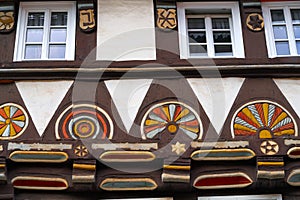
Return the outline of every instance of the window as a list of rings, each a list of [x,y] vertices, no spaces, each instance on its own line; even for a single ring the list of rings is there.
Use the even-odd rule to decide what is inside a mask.
[[[265,20],[265,28],[267,45],[268,49],[269,57],[298,56],[300,55],[300,2],[286,2],[282,3],[278,2],[268,3],[263,3],[263,13]]]
[[[75,21],[76,17],[75,2],[21,2],[20,5],[19,16],[17,28],[17,33],[15,47],[14,61],[29,60],[74,60],[75,44]]]
[[[184,2],[182,3],[178,3],[179,35],[180,51],[181,58],[192,58],[211,57],[215,58],[224,57],[231,57],[244,58],[244,51],[239,6],[237,2],[199,2],[195,3],[191,2]]]
[[[252,195],[234,196],[224,196],[206,197],[199,197],[198,200],[282,200],[282,198],[280,194],[273,194],[269,195]]]

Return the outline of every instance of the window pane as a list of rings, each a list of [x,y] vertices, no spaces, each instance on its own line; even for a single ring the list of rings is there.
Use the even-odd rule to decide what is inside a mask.
[[[229,23],[229,19],[227,18],[213,18],[212,21],[212,25],[213,29],[228,29],[230,28]]]
[[[66,26],[67,24],[67,12],[52,12],[51,15],[51,26]]]
[[[230,43],[231,41],[231,39],[230,32],[225,32],[215,31],[213,32],[214,42],[217,43]]]
[[[66,40],[67,30],[63,28],[64,29],[51,29],[50,32],[50,42],[65,42]]]
[[[271,10],[272,21],[275,22],[285,22],[284,13],[282,9],[278,10]]]
[[[188,18],[188,29],[205,29],[205,23],[203,18]]]
[[[207,56],[207,46],[205,45],[190,45],[189,47],[191,57],[192,56]]]
[[[215,48],[215,56],[231,56],[233,55],[232,50],[232,45],[216,45],[214,46]]]
[[[277,56],[278,55],[290,55],[289,45],[288,42],[276,42],[275,46],[276,45]]]
[[[288,38],[287,33],[286,26],[273,26],[274,38],[277,39],[286,39]]]
[[[192,43],[206,43],[206,36],[205,32],[189,32],[189,42]]]
[[[26,42],[42,42],[43,40],[43,29],[27,29],[26,40]]]
[[[300,9],[291,9],[292,20],[295,22],[300,22]]]
[[[65,58],[65,45],[50,45],[49,50],[49,57],[50,59],[55,58]]]
[[[298,41],[296,42],[297,50],[297,51],[300,56],[300,41]]]
[[[42,45],[26,45],[25,48],[25,59],[40,59],[41,57],[41,53]]]
[[[294,32],[295,38],[300,39],[300,25],[295,25],[294,28]]]
[[[29,14],[28,12],[28,19],[27,26],[43,26],[44,24],[44,14],[43,12],[35,13],[30,12]]]

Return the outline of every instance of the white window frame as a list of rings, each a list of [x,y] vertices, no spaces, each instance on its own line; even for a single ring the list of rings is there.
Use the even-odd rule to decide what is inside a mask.
[[[21,2],[20,4],[18,20],[16,33],[15,48],[13,61],[39,61],[44,60],[48,61],[55,60],[74,60],[75,56],[75,43],[76,21],[76,2],[72,1],[58,1],[54,2]],[[45,14],[52,12],[68,12],[67,27],[66,48],[65,53],[65,57],[61,59],[59,58],[53,58],[55,59],[48,58],[48,51],[42,50],[41,58],[37,59],[25,59],[24,55],[25,53],[26,26],[29,12],[45,12]],[[44,33],[43,46],[49,42],[49,34],[46,30]],[[46,17],[45,16],[44,27],[49,28],[50,24],[50,16]]]
[[[198,200],[264,200],[262,199],[269,200],[282,200],[282,195],[280,194],[268,194],[266,195],[251,195],[233,196],[223,196],[205,197],[198,197]]]
[[[196,58],[245,58],[243,39],[241,22],[240,11],[238,2],[179,2],[177,3],[178,21],[179,21],[178,25],[179,37],[180,57],[181,59]],[[214,53],[212,49],[208,49],[208,56],[189,56],[189,47],[186,18],[185,10],[188,9],[204,9],[202,10],[208,9],[231,9],[230,25],[232,42],[232,50],[233,56],[216,56],[210,52]],[[216,15],[215,13],[210,16]],[[207,43],[212,41],[208,40]],[[224,14],[220,14],[220,16],[222,15]],[[205,15],[208,16],[210,15]],[[209,44],[208,47],[209,48]]]
[[[263,2],[262,5],[262,10],[265,22],[265,33],[268,52],[268,54],[269,58],[282,57],[300,56],[297,51],[296,42],[296,40],[294,34],[292,20],[290,13],[290,9],[300,9],[300,3],[298,2],[286,1],[288,2]],[[277,55],[274,36],[271,15],[271,10],[273,10],[274,9],[283,9],[285,17],[287,30],[289,46],[290,51],[290,55]]]

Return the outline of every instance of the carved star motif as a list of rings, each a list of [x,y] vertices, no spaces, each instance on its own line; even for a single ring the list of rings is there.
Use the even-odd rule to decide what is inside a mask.
[[[172,147],[172,152],[174,152],[178,155],[179,155],[185,152],[186,151],[185,146],[185,144],[182,144],[178,142],[175,143],[177,144],[171,145]]]
[[[258,31],[262,30],[264,26],[264,22],[263,18],[260,14],[256,13],[252,13],[254,14],[250,14],[247,19],[247,25],[250,30],[254,31]]]
[[[252,16],[250,17],[250,21],[249,24],[254,28],[252,29],[261,28],[261,23],[262,25],[263,20],[260,20],[258,15],[254,15],[256,16]]]
[[[83,145],[79,145],[75,147],[74,152],[78,157],[83,157],[87,155],[88,153],[88,152],[87,148]]]
[[[267,155],[276,155],[274,154],[278,153],[279,149],[279,145],[275,142],[271,140],[267,140],[269,141],[265,141],[261,143],[260,148],[260,149],[262,152],[263,153]]]

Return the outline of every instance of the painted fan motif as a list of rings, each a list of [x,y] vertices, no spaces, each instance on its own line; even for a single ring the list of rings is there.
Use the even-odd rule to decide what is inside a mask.
[[[297,136],[297,130],[295,120],[291,116],[284,108],[277,104],[273,102],[267,101],[255,101],[257,102],[252,102],[241,107],[236,114],[233,119],[231,128],[233,137],[236,136],[249,136],[253,135],[258,134],[260,138],[271,138],[274,136],[293,135]]]
[[[194,110],[190,107],[182,103],[178,102],[167,102],[160,104],[156,105],[149,109],[143,118],[141,127],[142,137],[144,139],[149,138],[150,140],[165,130],[171,134],[175,134],[180,129],[185,134],[189,137],[194,140],[202,136],[202,125],[199,117]]]
[[[0,139],[12,139],[18,137],[24,132],[27,127],[28,123],[28,117],[24,109],[20,106],[16,104],[10,103],[8,103],[1,106],[0,107]]]
[[[83,139],[90,138],[94,139],[99,136],[102,140],[106,138],[111,139],[113,134],[113,125],[111,120],[108,114],[102,109],[96,106],[84,104],[79,105],[73,105],[67,108],[60,116],[57,121],[56,126],[56,138],[59,139],[63,138],[64,139]]]

